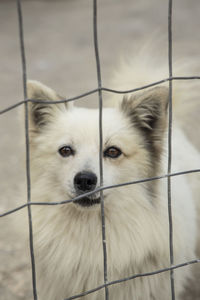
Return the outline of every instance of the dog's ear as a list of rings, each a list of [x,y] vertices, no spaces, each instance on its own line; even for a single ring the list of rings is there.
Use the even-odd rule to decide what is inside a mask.
[[[38,101],[40,102],[30,102],[29,105],[29,117],[31,128],[29,129],[34,129],[38,130],[43,128],[46,124],[48,124],[55,115],[60,110],[66,109],[68,104],[64,103],[54,104],[45,103],[45,102],[61,100],[65,98],[59,96],[55,91],[41,83],[37,81],[32,80],[28,80],[30,81],[27,81],[27,91],[28,99],[40,100]]]
[[[121,103],[121,108],[122,112],[128,116],[135,127],[142,131],[148,143],[156,147],[158,146],[163,139],[166,127],[167,121],[167,110],[168,106],[169,92],[167,87],[157,87],[146,91],[138,95],[134,95],[134,94],[129,97],[125,96],[124,97]]]

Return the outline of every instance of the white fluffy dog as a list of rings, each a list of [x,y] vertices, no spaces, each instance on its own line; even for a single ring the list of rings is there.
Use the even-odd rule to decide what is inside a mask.
[[[61,104],[29,103],[30,123],[32,201],[52,202],[72,199],[81,194],[92,191],[99,187],[99,139],[98,110],[79,108],[68,103]],[[62,300],[104,284],[101,213],[99,192],[90,196],[64,205],[33,207],[34,242],[36,257],[37,280],[40,300]],[[153,181],[105,190],[104,195],[108,272],[108,280],[112,281],[136,274],[149,272],[170,266],[169,253],[169,239],[167,179]],[[151,177],[167,173],[167,149],[168,87],[157,87],[125,97],[114,107],[103,109],[103,182],[104,186],[117,184]],[[172,177],[172,204],[174,247],[174,259],[176,264],[185,262],[195,258],[195,251],[197,236],[196,206],[192,192],[192,179],[195,175]],[[156,275],[138,278],[109,286],[109,300],[169,300],[171,292],[169,271]],[[199,167],[200,156],[174,122],[173,129],[173,158],[172,171],[177,172]],[[56,100],[61,99],[53,90],[36,81],[29,81],[28,86],[28,97],[40,100]],[[186,279],[190,274],[190,267],[175,269],[175,279],[176,299],[178,300]],[[104,300],[104,289],[81,298],[89,300]]]

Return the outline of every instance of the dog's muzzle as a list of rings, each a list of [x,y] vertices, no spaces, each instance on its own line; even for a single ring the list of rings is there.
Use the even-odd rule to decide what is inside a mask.
[[[97,177],[94,173],[86,171],[77,173],[74,179],[74,186],[77,194],[80,195],[95,190],[97,183]],[[100,203],[100,197],[96,197],[95,195],[91,195],[91,196],[84,197],[78,200],[75,200],[74,203],[78,204],[84,207],[88,207]]]

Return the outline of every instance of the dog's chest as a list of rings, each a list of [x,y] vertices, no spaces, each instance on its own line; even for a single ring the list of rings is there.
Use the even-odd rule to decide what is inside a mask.
[[[104,280],[104,264],[102,240],[102,228],[100,218],[98,221],[94,219],[90,222],[75,222],[62,227],[59,233],[58,226],[49,226],[50,230],[46,231],[44,226],[44,231],[43,235],[46,239],[40,240],[41,232],[35,240],[37,252],[38,266],[40,277],[50,282],[54,282],[53,286],[48,286],[48,290],[43,292],[50,294],[50,290],[57,292],[59,285],[64,294],[60,296],[66,297],[92,288],[103,284]],[[143,271],[140,266],[138,255],[140,251],[137,244],[134,244],[135,235],[134,230],[122,226],[118,226],[119,224],[107,222],[106,238],[107,242],[107,253],[108,275],[109,280],[115,280],[135,274]],[[57,300],[56,296],[52,296],[53,300]],[[95,299],[102,299],[101,297]]]

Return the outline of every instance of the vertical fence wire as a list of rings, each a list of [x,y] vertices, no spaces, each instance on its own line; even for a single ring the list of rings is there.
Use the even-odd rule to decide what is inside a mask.
[[[24,100],[28,99],[27,98],[27,78],[26,65],[25,48],[24,43],[23,22],[23,17],[22,12],[21,1],[17,0],[18,21],[19,25],[19,26],[20,47],[22,68],[23,82]],[[31,190],[30,169],[30,158],[29,137],[29,128],[28,107],[28,102],[26,101],[24,102],[25,110],[25,131],[26,153],[26,169],[27,191],[27,202],[30,203],[31,201]],[[32,216],[31,207],[29,204],[27,208],[28,212],[29,236],[29,243],[31,260],[32,272],[32,278],[33,294],[34,300],[37,300],[36,276],[35,264],[34,251],[33,239],[33,235]]]
[[[172,209],[171,188],[171,177],[167,178],[168,205],[168,209],[169,229],[169,245],[170,261],[171,267],[174,263],[173,239],[173,222]],[[173,118],[172,111],[172,80],[170,80],[169,83],[169,108],[168,129],[168,174],[172,173],[171,172],[172,158],[172,116]],[[169,0],[168,5],[168,56],[169,74],[169,78],[173,77],[172,76],[172,3],[173,5],[172,0]],[[172,268],[170,271],[171,294],[171,300],[175,300],[175,296],[174,275],[174,271]]]
[[[98,85],[99,107],[99,161],[100,183],[101,188],[103,185],[103,138],[102,117],[102,110],[103,106],[102,91],[101,70],[99,52],[98,41],[97,20],[97,0],[93,0],[93,30],[94,46],[96,63],[97,77]],[[101,212],[102,234],[103,253],[104,267],[104,284],[106,284],[108,280],[107,269],[107,257],[106,236],[105,218],[104,203],[104,198],[103,191],[100,191],[101,207]],[[105,300],[109,300],[109,292],[108,287],[109,286],[105,285]]]

